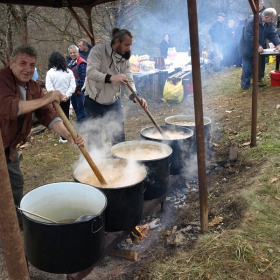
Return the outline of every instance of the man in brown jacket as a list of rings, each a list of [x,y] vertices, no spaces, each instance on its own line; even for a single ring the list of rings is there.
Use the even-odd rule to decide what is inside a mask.
[[[33,124],[32,117],[33,112],[37,118],[43,125],[52,129],[71,143],[75,143],[80,146],[84,146],[84,141],[80,135],[75,141],[50,103],[56,101],[60,103],[64,96],[58,91],[54,91],[44,94],[41,88],[36,82],[31,79],[34,73],[35,69],[37,55],[36,50],[29,46],[20,46],[13,51],[9,66],[0,70],[0,125],[7,163],[13,194],[15,205],[19,205],[21,199],[23,194],[23,187],[24,183],[22,173],[20,169],[19,160],[16,146],[24,140],[30,132]],[[19,222],[21,226],[20,214],[18,214]]]

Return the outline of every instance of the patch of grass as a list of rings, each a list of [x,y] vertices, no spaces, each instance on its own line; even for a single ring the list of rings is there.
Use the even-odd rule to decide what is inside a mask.
[[[46,131],[34,137],[30,140],[30,145],[25,149],[24,147],[19,151],[23,154],[23,159],[21,162],[21,168],[24,175],[25,183],[24,193],[25,193],[36,187],[54,182],[69,181],[73,181],[72,174],[73,173],[72,168],[73,164],[79,159],[80,155],[79,149],[75,146],[68,143],[58,143],[59,138],[57,134],[47,129]]]
[[[234,230],[226,230],[219,234],[209,234],[201,235],[194,249],[184,252],[179,253],[170,261],[163,263],[158,262],[152,265],[150,269],[150,279],[227,279],[250,279],[254,280],[269,279],[279,279],[280,265],[280,231],[279,206],[280,202],[275,198],[279,193],[279,185],[274,183],[273,185],[268,184],[268,179],[274,175],[274,171],[267,164],[258,178],[254,178],[260,181],[259,186],[250,189],[251,183],[254,179],[248,180],[247,185],[241,195],[245,198],[250,207],[243,225],[241,228]]]
[[[217,280],[242,279],[251,280],[280,279],[280,218],[279,214],[280,204],[280,166],[279,113],[275,107],[278,101],[277,96],[273,96],[273,91],[279,92],[271,88],[271,95],[258,97],[261,99],[259,113],[257,146],[252,148],[242,146],[243,143],[251,140],[250,124],[251,120],[250,112],[244,110],[240,103],[232,113],[220,112],[219,121],[224,124],[216,127],[224,137],[218,139],[220,145],[224,146],[234,142],[238,144],[239,148],[238,161],[240,165],[240,178],[231,178],[231,186],[242,186],[242,190],[237,191],[241,201],[242,199],[247,206],[240,228],[200,235],[198,240],[193,249],[185,251],[179,250],[175,256],[164,262],[160,261],[152,263],[149,268],[149,279],[175,279],[180,280],[191,279],[213,279]],[[221,82],[215,79],[211,80],[222,90],[212,96],[217,101],[222,96],[226,104],[231,96],[237,95],[236,85],[231,87],[232,91],[226,89],[230,84]],[[230,125],[222,121],[222,117],[241,120],[236,122],[230,120]],[[243,116],[243,122],[239,116]],[[266,94],[263,90],[261,94]]]

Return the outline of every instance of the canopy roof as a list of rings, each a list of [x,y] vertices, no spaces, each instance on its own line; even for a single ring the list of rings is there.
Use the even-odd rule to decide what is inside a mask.
[[[92,7],[109,2],[117,1],[115,0],[44,0],[40,1],[36,0],[1,0],[0,3],[7,4],[30,5],[28,6],[40,6],[57,8],[66,7],[78,7],[83,8],[88,7]]]

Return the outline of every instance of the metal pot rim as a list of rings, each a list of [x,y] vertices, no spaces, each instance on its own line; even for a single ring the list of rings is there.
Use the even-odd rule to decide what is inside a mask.
[[[164,147],[168,152],[167,152],[168,154],[162,157],[153,159],[145,160],[134,160],[141,163],[142,163],[160,160],[167,158],[171,156],[173,151],[171,147],[167,144],[159,142],[157,142],[149,140],[134,140],[130,141],[127,141],[119,143],[113,146],[112,145],[111,152],[112,154],[115,158],[122,159],[124,158],[119,157],[113,153],[113,150],[118,148],[119,147],[124,147],[124,145],[131,146],[136,143],[139,145],[137,146],[144,144],[142,145],[160,146]]]
[[[169,120],[178,118],[179,119],[188,120],[189,117],[190,119],[190,121],[195,121],[195,115],[173,115],[175,116],[170,116],[166,118],[165,119],[165,123],[171,125],[172,125],[180,127],[193,127],[195,126],[187,125],[181,125],[175,124],[169,121]],[[211,124],[211,119],[205,116],[203,116],[204,121],[206,121],[208,122],[203,125],[206,125]]]
[[[70,226],[74,224],[78,224],[87,222],[91,222],[92,220],[93,219],[102,217],[103,214],[107,206],[107,198],[105,194],[99,188],[95,187],[96,190],[100,192],[101,192],[104,197],[104,204],[101,210],[99,210],[99,213],[98,213],[88,221],[78,222],[58,223],[54,223],[43,221],[36,220],[29,217],[30,214],[28,215],[23,212],[22,213],[22,214],[27,220],[40,224],[51,226]],[[65,183],[70,184],[68,183],[75,184],[81,184],[89,187],[92,188],[93,186],[91,185],[79,182],[67,181],[63,181],[61,182],[57,182],[46,184],[43,185],[38,187],[35,189],[29,191],[22,197],[21,201],[22,201],[27,198],[28,200],[28,194],[37,189],[47,187],[51,185],[57,185],[63,183]]]
[[[123,186],[119,187],[112,187],[114,188],[106,187],[96,186],[90,185],[96,188],[101,191],[105,189],[108,190],[118,190],[128,188],[132,188],[136,185],[137,185],[145,180],[147,176],[147,172],[145,168],[143,168],[144,175],[142,179],[130,185]],[[78,168],[77,166],[73,172],[73,175],[72,175],[74,179],[75,180],[79,182],[81,181],[77,178],[77,174],[75,174],[79,168],[82,168],[82,166],[78,166]],[[113,159],[108,159],[106,160],[113,161],[120,161],[127,162],[127,160],[120,158],[111,158]],[[86,184],[88,185],[90,184]]]
[[[186,136],[186,137],[178,139],[163,139],[153,138],[144,134],[144,131],[147,130],[152,130],[156,131],[156,128],[153,126],[151,126],[141,129],[140,134],[141,136],[154,140],[158,140],[163,141],[170,142],[178,140],[185,140],[191,138],[194,134],[193,130],[185,126],[173,125],[175,126],[165,125],[163,126],[159,126],[164,130],[162,131],[168,130],[166,131],[179,130],[184,131],[184,132],[189,134],[187,135]]]

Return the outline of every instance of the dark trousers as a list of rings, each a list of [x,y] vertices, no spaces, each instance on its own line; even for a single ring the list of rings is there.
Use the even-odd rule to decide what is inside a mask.
[[[260,59],[259,63],[261,63],[261,69],[258,69],[262,72],[260,74],[259,72],[259,77],[264,78],[265,70],[265,66],[267,57],[263,55],[259,57],[261,58]]]
[[[86,95],[84,105],[86,110],[87,116],[91,123],[90,128],[90,141],[92,145],[98,148],[102,148],[102,129],[105,128],[106,136],[110,140],[112,145],[125,141],[124,124],[124,116],[120,98],[114,103],[110,105],[103,105],[98,103],[92,99],[87,96]]]
[[[69,99],[65,102],[61,102],[60,105],[68,120],[69,120],[69,113],[70,103],[70,99]],[[64,141],[65,139],[61,136]]]
[[[69,113],[70,103],[70,99],[69,99],[65,102],[61,102],[60,105],[63,111],[68,119],[69,121]]]
[[[251,85],[251,79],[252,75],[253,63],[252,61],[247,61],[249,60],[242,59],[242,70],[241,83],[241,87],[244,89],[248,89]]]
[[[76,115],[77,121],[79,123],[83,122],[86,118],[86,112],[84,106],[84,93],[79,94],[73,93],[71,97],[71,101]]]
[[[14,156],[14,158],[13,163],[9,158],[9,150],[8,148],[5,152],[7,166],[9,174],[12,191],[15,205],[18,206],[20,205],[20,202],[23,195],[23,191],[24,183],[23,175],[20,168],[20,163],[18,155],[18,153],[15,149]],[[20,212],[18,210],[17,214],[20,226],[22,225],[21,216]]]

